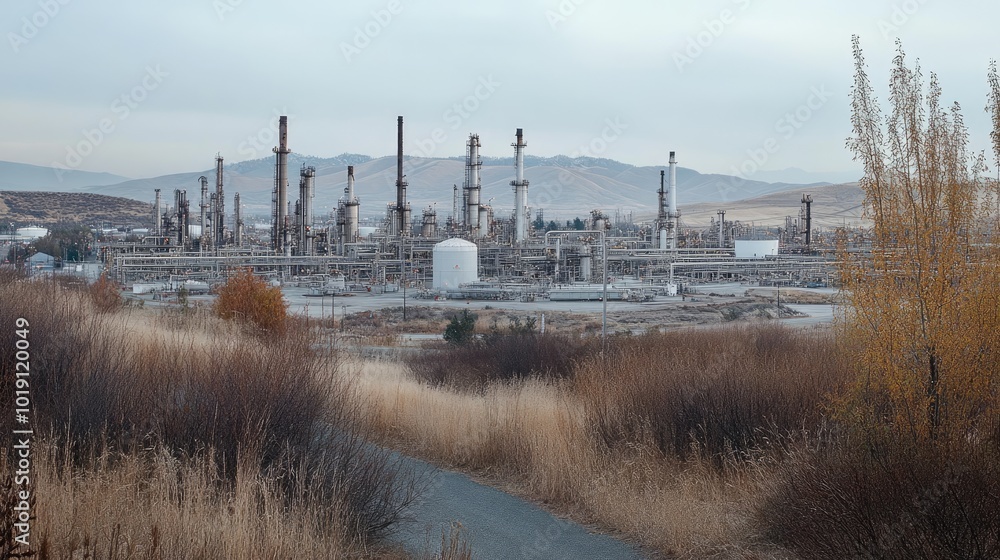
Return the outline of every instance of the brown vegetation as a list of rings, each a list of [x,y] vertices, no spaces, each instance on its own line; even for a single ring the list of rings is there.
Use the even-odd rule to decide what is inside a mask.
[[[119,223],[123,220],[129,220],[135,224],[151,226],[153,209],[151,204],[130,199],[90,193],[43,192],[25,191],[0,191],[0,207],[3,211],[6,220],[25,225],[32,224],[46,226],[69,223],[82,223],[86,224],[106,222]]]
[[[998,247],[1000,183],[983,178],[984,157],[967,153],[968,134],[958,105],[942,109],[940,86],[932,73],[926,92],[920,67],[908,68],[901,47],[893,63],[890,84],[890,112],[884,120],[870,84],[859,42],[854,38],[855,82],[852,98],[854,135],[847,143],[866,170],[860,185],[866,194],[865,213],[874,225],[868,236],[872,254],[844,253],[842,275],[848,302],[837,332],[858,368],[850,386],[834,406],[841,433],[831,448],[807,449],[795,453],[776,479],[759,515],[768,522],[768,536],[806,556],[821,558],[996,558],[1000,552],[1000,415],[1000,357],[1000,251]],[[1000,89],[990,68],[995,142],[1000,136]]]
[[[13,278],[0,284],[0,324],[11,326],[19,316],[30,322],[32,420],[34,428],[36,519],[32,526],[32,540],[43,557],[171,558],[328,557],[359,555],[387,531],[414,493],[413,481],[388,452],[368,444],[356,420],[357,412],[333,354],[316,354],[307,331],[290,331],[273,343],[243,335],[240,330],[205,314],[189,313],[185,325],[143,310],[97,313],[88,298],[55,282],[28,282]],[[5,328],[0,367],[13,372],[13,329]],[[3,403],[11,410],[12,376],[2,377]],[[14,415],[4,415],[1,425],[9,436]],[[4,438],[4,456],[11,451],[8,437]]]
[[[287,320],[287,304],[284,300],[280,287],[268,285],[264,279],[254,275],[251,269],[243,268],[237,270],[218,291],[218,296],[215,301],[213,309],[218,316],[226,320],[235,320],[243,324],[258,328],[262,333],[281,334],[285,332]]]
[[[764,529],[753,513],[768,489],[762,482],[774,473],[785,451],[826,432],[823,414],[824,398],[847,378],[829,332],[794,333],[777,327],[763,326],[614,338],[603,358],[600,342],[538,335],[506,335],[506,341],[444,348],[412,359],[413,373],[391,363],[365,363],[355,385],[368,405],[367,423],[387,441],[434,460],[484,475],[563,512],[623,533],[664,554],[695,557],[761,554],[769,557],[783,553],[757,537]],[[497,375],[503,364],[519,364],[516,375]],[[537,337],[535,347],[524,343]]]

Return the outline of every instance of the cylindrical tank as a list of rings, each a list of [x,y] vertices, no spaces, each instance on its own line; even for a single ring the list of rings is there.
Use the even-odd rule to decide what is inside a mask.
[[[776,257],[779,253],[779,240],[735,240],[735,259],[763,259],[769,257]]]
[[[580,253],[580,276],[579,280],[585,282],[590,282],[592,271],[592,253],[589,245],[582,245]]]
[[[490,232],[489,231],[490,222],[489,217],[489,208],[480,205],[478,215],[479,215],[478,222],[478,237],[488,237]]]
[[[423,211],[423,218],[421,230],[421,235],[426,238],[434,237],[436,230],[436,212],[431,207]]]
[[[432,285],[434,289],[456,289],[460,284],[478,281],[478,248],[476,244],[459,238],[452,238],[436,244],[433,249],[432,265],[433,273]]]
[[[47,236],[49,232],[47,228],[31,226],[16,229],[16,236],[24,240],[32,241]]]

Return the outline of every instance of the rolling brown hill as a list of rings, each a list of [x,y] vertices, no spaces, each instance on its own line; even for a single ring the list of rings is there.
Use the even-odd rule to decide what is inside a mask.
[[[35,225],[44,226],[62,223],[81,223],[87,225],[99,225],[107,222],[114,226],[127,225],[149,227],[152,221],[152,205],[131,199],[88,193],[43,192],[21,191],[0,191],[0,230],[12,222],[17,226]]]

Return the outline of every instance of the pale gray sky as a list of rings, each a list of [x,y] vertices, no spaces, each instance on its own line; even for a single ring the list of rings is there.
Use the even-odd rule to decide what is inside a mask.
[[[211,168],[216,151],[232,162],[270,155],[277,114],[290,114],[290,147],[294,152],[327,157],[349,152],[380,156],[394,153],[396,115],[406,118],[406,152],[414,155],[461,156],[468,133],[480,133],[484,156],[510,156],[514,130],[523,126],[530,155],[594,155],[638,165],[664,165],[670,150],[677,150],[680,164],[703,172],[734,173],[799,167],[811,171],[849,171],[857,168],[843,146],[849,131],[848,96],[852,81],[851,34],[860,34],[879,97],[883,100],[896,36],[902,38],[908,57],[939,74],[946,100],[962,103],[975,149],[988,149],[986,70],[990,59],[1000,57],[995,31],[1000,5],[997,1],[744,0],[678,1],[630,0],[513,0],[475,3],[444,0],[370,0],[350,2],[278,2],[274,0],[178,0],[171,2],[52,0],[6,0],[2,13],[0,159],[141,177]]]

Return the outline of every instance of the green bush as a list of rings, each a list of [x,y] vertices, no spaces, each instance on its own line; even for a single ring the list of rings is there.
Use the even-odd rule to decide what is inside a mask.
[[[463,310],[461,314],[453,316],[446,328],[444,332],[444,340],[450,343],[460,345],[465,344],[474,339],[477,316],[467,310]]]

